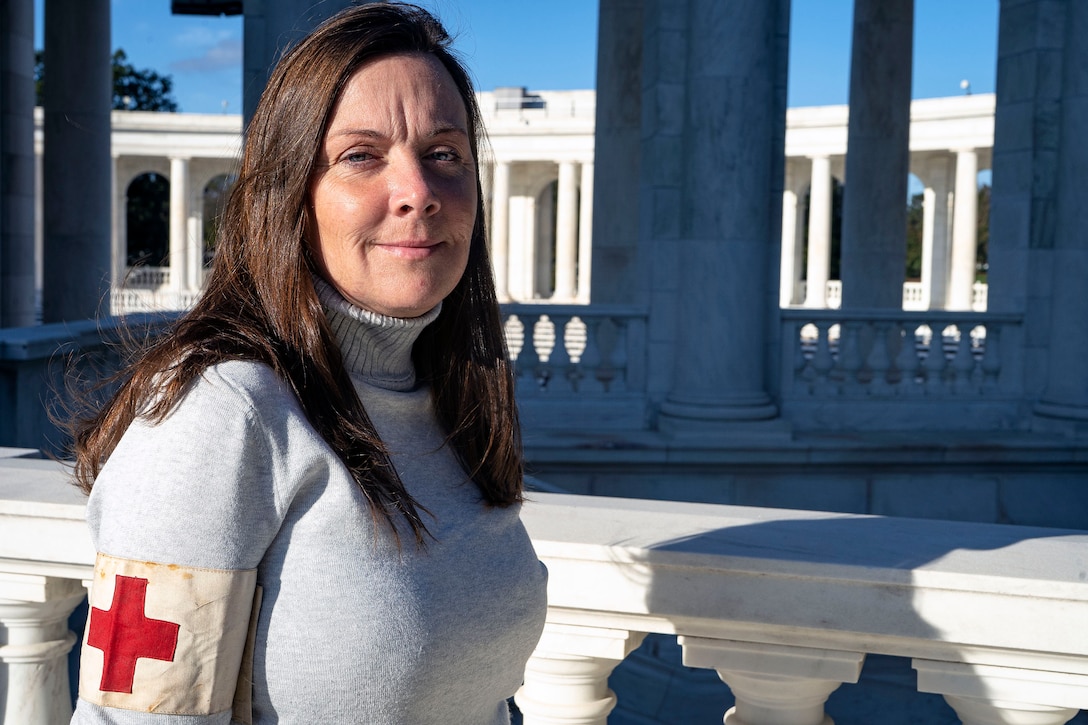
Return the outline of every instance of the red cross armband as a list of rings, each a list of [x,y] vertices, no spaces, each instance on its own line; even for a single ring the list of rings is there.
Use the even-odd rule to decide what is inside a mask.
[[[215,570],[117,558],[99,553],[89,597],[89,614],[81,655],[79,694],[82,699],[102,706],[166,714],[210,715],[234,708],[239,681],[249,682],[244,661],[250,656],[260,593],[255,570]]]

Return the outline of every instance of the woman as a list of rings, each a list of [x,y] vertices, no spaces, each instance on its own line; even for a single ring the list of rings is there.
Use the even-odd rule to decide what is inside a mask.
[[[314,31],[278,63],[248,130],[241,170],[223,218],[214,267],[201,302],[124,373],[119,391],[97,414],[76,428],[76,476],[89,494],[88,519],[99,554],[82,657],[77,723],[242,722],[265,723],[508,723],[507,705],[544,623],[545,574],[518,516],[522,477],[517,417],[486,250],[477,159],[478,108],[466,72],[448,50],[448,37],[432,16],[414,6],[381,4],[349,8]]]

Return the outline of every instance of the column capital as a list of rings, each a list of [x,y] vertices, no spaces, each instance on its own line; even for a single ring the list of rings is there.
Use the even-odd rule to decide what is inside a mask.
[[[759,643],[731,641],[682,636],[678,638],[683,650],[683,662],[688,666],[712,668],[731,689],[737,704],[727,712],[724,719],[725,725],[755,725],[759,723],[789,723],[793,725],[834,725],[824,711],[824,704],[830,694],[844,682],[857,683],[865,653]]]
[[[911,664],[918,674],[918,689],[922,692],[942,694],[966,725],[997,725],[1001,724],[1028,725],[1061,725],[1074,717],[1079,709],[1088,708],[1088,675],[1065,672],[1051,672],[1034,669],[991,665],[914,659]]]

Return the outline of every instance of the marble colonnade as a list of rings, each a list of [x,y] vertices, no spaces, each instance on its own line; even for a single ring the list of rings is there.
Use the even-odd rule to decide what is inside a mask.
[[[911,105],[909,171],[919,180],[923,195],[923,218],[921,280],[906,285],[916,289],[913,297],[904,294],[903,304],[906,309],[981,309],[974,287],[978,196],[975,192],[978,173],[992,167],[994,95],[978,95],[916,100]],[[838,305],[838,299],[829,298],[831,247],[831,213],[833,181],[846,184],[847,106],[790,109],[787,114],[785,189],[783,199],[780,280],[780,305],[819,308]],[[802,267],[807,220],[807,264]],[[961,263],[954,271],[952,261],[956,254]]]
[[[548,100],[544,108],[496,111],[490,93],[480,94],[487,111],[491,151],[481,169],[497,285],[504,300],[586,302],[590,294],[588,280],[592,254],[613,273],[593,280],[592,302],[638,303],[637,271],[614,230],[637,223],[638,214],[609,214],[592,217],[593,192],[623,201],[625,194],[638,194],[615,180],[594,188],[595,157],[601,157],[607,169],[629,168],[623,181],[637,180],[637,161],[622,156],[626,166],[607,161],[610,142],[624,134],[620,121],[596,118],[612,124],[613,131],[594,143],[593,92],[542,92]],[[166,303],[177,293],[190,297],[198,292],[202,281],[203,192],[214,177],[233,172],[242,122],[237,115],[112,112],[112,170],[113,279],[134,288],[161,279],[159,303]],[[838,302],[826,294],[830,254],[830,179],[843,181],[846,144],[846,106],[788,110],[782,220],[780,305],[821,307]],[[911,170],[926,188],[922,279],[913,302],[917,309],[946,308],[952,249],[965,242],[974,255],[974,230],[954,242],[952,221],[959,205],[971,205],[958,216],[975,215],[973,194],[954,195],[957,161],[968,149],[981,169],[989,169],[993,131],[993,96],[962,96],[915,101],[912,107]],[[190,178],[183,190],[175,183],[173,193],[183,204],[172,204],[174,249],[185,249],[165,268],[134,276],[126,270],[126,195],[133,180],[147,172],[172,180],[171,167]],[[558,200],[564,196],[570,205],[573,176],[576,228],[565,211],[568,246],[573,227],[576,246],[559,253]],[[574,294],[559,296],[549,274],[562,255],[555,279],[574,280]],[[807,193],[810,197],[808,270],[801,268]],[[561,165],[570,164],[564,175],[564,193],[558,188]],[[825,284],[803,285],[802,274],[810,280],[824,278]],[[40,130],[37,139],[39,162],[43,140]]]

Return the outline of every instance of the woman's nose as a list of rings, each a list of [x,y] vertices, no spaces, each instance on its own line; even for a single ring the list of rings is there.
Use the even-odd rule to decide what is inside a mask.
[[[434,185],[423,162],[418,159],[403,159],[391,165],[390,174],[390,202],[393,213],[402,215],[414,212],[429,216],[437,212],[440,207],[440,201]]]

